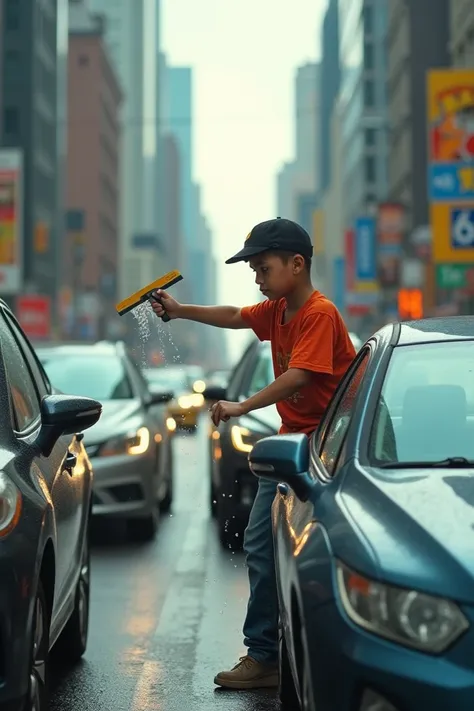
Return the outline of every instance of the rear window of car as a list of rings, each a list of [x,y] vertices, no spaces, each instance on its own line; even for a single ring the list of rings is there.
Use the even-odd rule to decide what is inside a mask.
[[[55,352],[38,354],[53,386],[66,394],[90,397],[100,401],[126,399],[133,399],[133,392],[131,383],[123,361],[115,355],[76,353],[66,353],[59,350]]]

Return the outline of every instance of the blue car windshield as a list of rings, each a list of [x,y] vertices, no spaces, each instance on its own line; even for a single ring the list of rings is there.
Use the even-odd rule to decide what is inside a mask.
[[[373,424],[369,449],[373,465],[392,462],[436,462],[453,457],[464,457],[470,460],[474,459],[474,341],[441,342],[395,347],[386,375]]]
[[[89,397],[102,401],[133,398],[132,387],[123,363],[118,357],[105,356],[101,354],[69,354],[60,351],[56,353],[38,354],[53,386],[66,394]]]

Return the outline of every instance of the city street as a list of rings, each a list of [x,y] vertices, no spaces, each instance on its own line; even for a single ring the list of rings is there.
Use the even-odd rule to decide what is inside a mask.
[[[212,681],[216,672],[232,666],[243,652],[241,628],[247,597],[247,578],[242,555],[222,552],[208,510],[206,428],[204,424],[196,436],[179,435],[175,442],[175,504],[171,515],[164,516],[155,543],[142,546],[128,544],[121,526],[100,525],[94,533],[92,599],[89,646],[82,664],[67,673],[56,667],[53,674],[51,711],[165,711],[271,711],[279,707],[273,693],[217,691]]]

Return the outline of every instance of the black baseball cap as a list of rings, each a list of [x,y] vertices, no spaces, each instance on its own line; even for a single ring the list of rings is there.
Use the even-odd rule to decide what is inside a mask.
[[[246,238],[244,246],[239,252],[224,263],[229,264],[247,260],[265,251],[278,250],[299,254],[309,259],[313,256],[313,248],[310,236],[303,227],[291,220],[279,217],[260,223],[254,227]]]

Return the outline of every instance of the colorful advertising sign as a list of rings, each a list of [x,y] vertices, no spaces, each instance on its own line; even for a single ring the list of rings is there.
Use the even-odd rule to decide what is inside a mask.
[[[457,203],[453,204],[439,203],[432,203],[430,207],[430,213],[432,229],[432,255],[435,263],[474,263],[474,203]]]
[[[389,287],[398,285],[400,277],[400,268],[402,253],[402,245],[405,226],[405,212],[402,205],[395,203],[383,203],[378,206],[377,227],[377,257],[378,277],[380,285],[385,287]]]
[[[421,289],[400,289],[398,293],[398,308],[400,320],[415,320],[423,318],[423,293]]]
[[[49,297],[36,295],[26,295],[17,297],[16,302],[16,315],[21,326],[29,338],[34,339],[46,339],[50,337],[51,329],[51,310]]]
[[[345,282],[346,286],[345,303],[348,314],[354,316],[361,316],[369,313],[371,309],[377,302],[377,292],[360,290],[359,289],[360,282],[356,282],[356,255],[355,230],[346,230],[344,238],[345,248]]]
[[[20,149],[0,149],[0,294],[10,295],[20,293],[22,286],[22,251],[23,247],[22,234],[22,155]]]
[[[474,293],[474,264],[438,264],[436,267],[436,284],[440,289],[455,290],[461,289],[470,291],[468,293]]]
[[[427,107],[429,146],[428,189],[430,201],[437,202],[474,201],[474,70],[445,69],[428,71],[427,93],[428,103]]]
[[[338,310],[342,312],[345,308],[346,277],[346,259],[342,255],[333,259],[333,300]]]
[[[376,252],[376,223],[374,218],[370,217],[358,217],[355,222],[355,276],[356,282],[374,282],[377,277]]]
[[[345,283],[347,292],[354,290],[355,278],[355,257],[354,230],[346,230],[344,236],[345,260],[345,272],[346,276]]]

